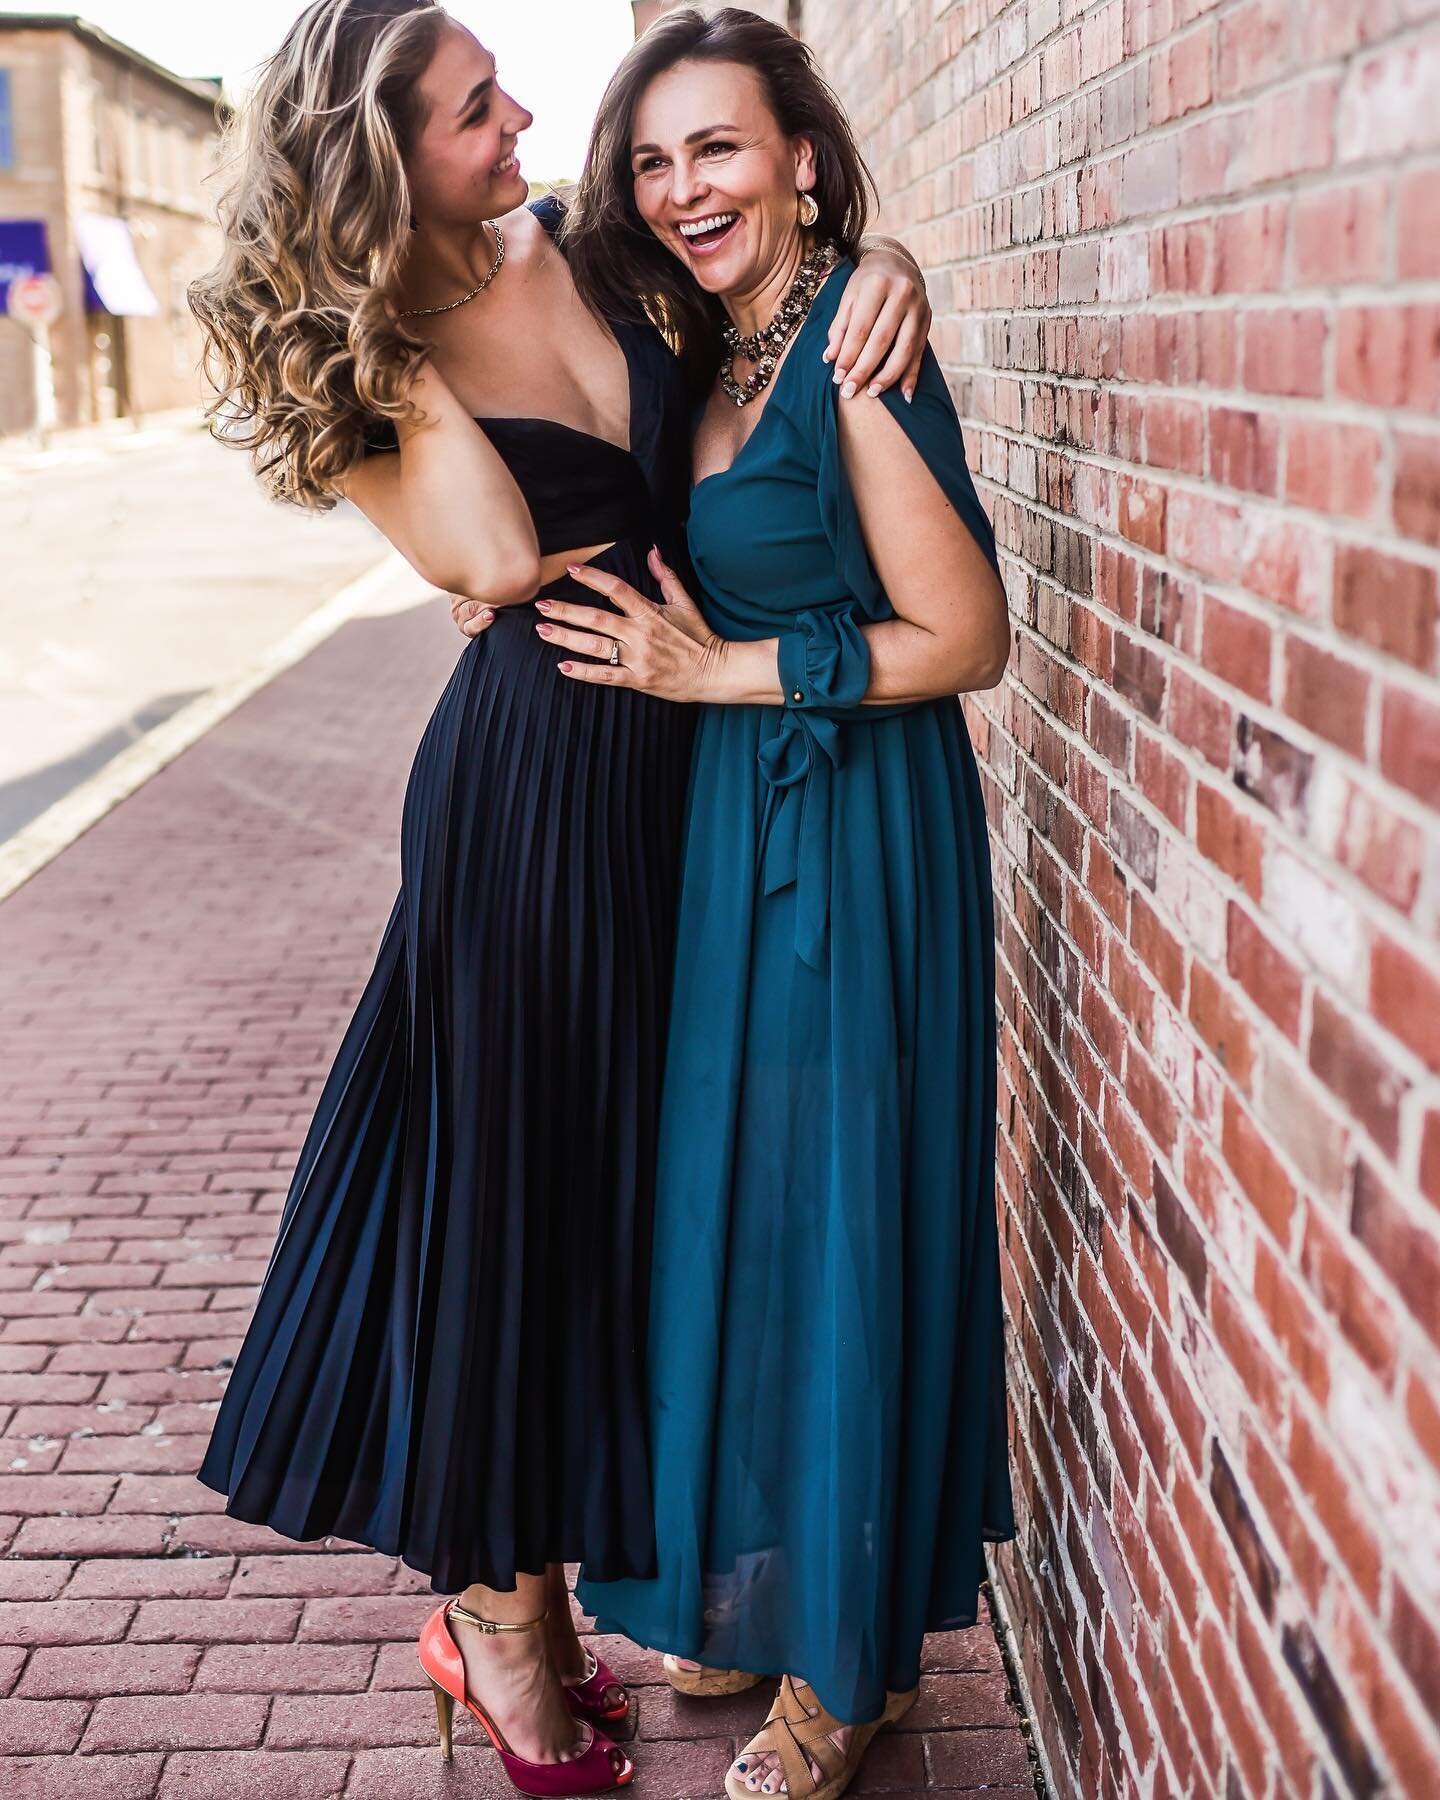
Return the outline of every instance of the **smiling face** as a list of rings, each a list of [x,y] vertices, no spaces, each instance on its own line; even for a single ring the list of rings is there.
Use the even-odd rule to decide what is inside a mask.
[[[406,158],[414,212],[422,223],[460,227],[507,214],[525,201],[529,189],[515,154],[517,137],[533,122],[532,115],[499,86],[493,57],[464,27],[448,22],[431,61],[416,85],[422,123]]]
[[[802,243],[797,194],[814,186],[814,152],[809,140],[784,136],[769,104],[759,75],[744,64],[712,60],[680,61],[651,81],[637,103],[632,134],[631,163],[636,205],[646,224],[707,292],[719,295],[749,294],[795,261]]]

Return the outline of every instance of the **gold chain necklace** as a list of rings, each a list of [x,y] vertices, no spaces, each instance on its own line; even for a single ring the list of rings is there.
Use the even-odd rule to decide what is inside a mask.
[[[785,298],[771,320],[756,333],[742,337],[732,322],[725,323],[722,334],[727,353],[720,370],[721,387],[738,408],[746,405],[765,389],[774,375],[781,353],[806,317],[823,280],[839,259],[840,253],[833,241],[815,247],[806,255]],[[734,358],[741,354],[758,365],[742,384],[734,375]]]
[[[479,283],[459,299],[443,305],[425,308],[402,309],[399,313],[400,317],[436,314],[457,308],[472,299],[491,283],[500,270],[505,258],[504,238],[499,225],[492,221],[491,226],[496,238],[497,252],[492,266]]]

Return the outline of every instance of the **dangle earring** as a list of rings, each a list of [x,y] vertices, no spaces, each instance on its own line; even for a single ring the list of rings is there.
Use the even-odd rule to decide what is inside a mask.
[[[814,226],[819,217],[819,207],[810,192],[801,192],[799,206],[799,216],[801,224],[807,228]]]

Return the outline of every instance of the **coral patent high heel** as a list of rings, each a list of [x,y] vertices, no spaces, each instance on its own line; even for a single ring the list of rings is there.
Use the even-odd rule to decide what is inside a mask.
[[[452,1600],[438,1607],[422,1629],[418,1649],[419,1661],[433,1688],[443,1758],[451,1761],[454,1706],[457,1700],[477,1719],[497,1751],[511,1785],[526,1795],[552,1797],[590,1795],[626,1786],[634,1779],[634,1765],[620,1748],[598,1738],[592,1725],[588,1727],[589,1741],[580,1756],[567,1762],[537,1763],[517,1756],[487,1713],[466,1690],[463,1659],[450,1630],[450,1618],[472,1624],[486,1633],[538,1629],[546,1617],[520,1623],[503,1623],[484,1619]]]

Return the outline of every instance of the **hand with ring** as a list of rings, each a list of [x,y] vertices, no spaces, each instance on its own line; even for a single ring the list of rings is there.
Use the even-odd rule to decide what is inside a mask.
[[[709,627],[698,607],[655,548],[646,560],[664,595],[664,604],[652,602],[622,578],[589,565],[571,565],[570,578],[611,600],[621,614],[547,597],[534,603],[546,617],[535,629],[549,643],[602,660],[584,663],[561,661],[559,671],[569,679],[634,688],[664,699],[693,702],[706,699],[728,646]]]

